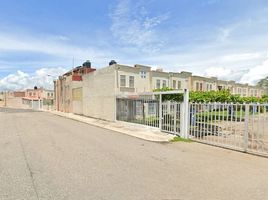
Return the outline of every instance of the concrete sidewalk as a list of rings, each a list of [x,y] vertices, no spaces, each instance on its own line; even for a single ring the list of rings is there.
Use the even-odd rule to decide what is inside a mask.
[[[71,113],[67,113],[56,111],[48,111],[44,110],[44,111],[60,116],[75,120],[95,126],[111,130],[125,134],[142,139],[149,141],[158,142],[167,142],[171,140],[176,136],[171,134],[161,132],[158,128],[155,128],[138,124],[123,122],[119,121],[115,122],[106,121],[98,119],[82,116]]]

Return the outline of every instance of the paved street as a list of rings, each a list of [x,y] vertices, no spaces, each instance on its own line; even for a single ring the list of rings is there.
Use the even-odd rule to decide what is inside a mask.
[[[58,200],[65,199],[72,200],[105,199],[124,200],[128,199],[139,200],[149,199],[182,200],[202,199],[207,200],[218,200],[246,199],[262,200],[268,198],[268,159],[196,143],[157,143],[149,142],[125,135],[47,113],[22,110],[0,109],[0,200],[26,200],[49,199]]]

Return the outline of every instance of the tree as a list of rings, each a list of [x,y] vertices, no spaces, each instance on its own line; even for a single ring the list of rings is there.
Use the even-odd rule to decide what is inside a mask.
[[[260,80],[257,84],[259,86],[265,89],[265,93],[268,94],[268,76],[265,78]]]

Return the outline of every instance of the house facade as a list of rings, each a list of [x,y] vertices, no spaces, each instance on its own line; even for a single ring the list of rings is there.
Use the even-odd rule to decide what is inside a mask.
[[[34,89],[28,89],[24,92],[25,94],[22,98],[22,104],[26,105],[30,108],[38,110],[43,108],[43,105],[51,105],[53,104],[54,96],[54,90],[49,90],[42,88],[34,87]]]
[[[95,69],[91,67],[91,65],[90,61],[85,61],[82,66],[78,66],[59,77],[58,79],[54,81],[54,89],[55,93],[54,100],[54,105],[56,110],[69,113],[82,114],[83,114],[83,110],[82,112],[83,106],[83,88],[82,90],[83,84],[83,76],[84,74],[88,74],[94,71],[95,71]]]

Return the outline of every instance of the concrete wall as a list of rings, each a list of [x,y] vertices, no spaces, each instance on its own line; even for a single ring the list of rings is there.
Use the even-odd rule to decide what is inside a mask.
[[[114,65],[106,68],[101,69],[89,74],[83,75],[83,114],[86,116],[112,121],[115,121],[115,115],[116,117],[115,109],[116,105],[115,88],[116,87],[115,80],[115,72]]]
[[[73,113],[78,114],[83,114],[83,83],[80,81],[73,81],[72,86],[72,109]]]

